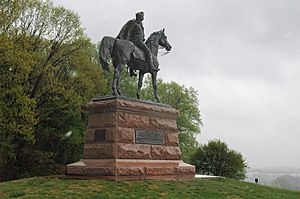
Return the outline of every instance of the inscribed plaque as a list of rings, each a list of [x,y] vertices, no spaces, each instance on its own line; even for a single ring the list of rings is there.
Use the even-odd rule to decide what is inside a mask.
[[[164,143],[164,133],[159,131],[150,130],[148,131],[137,129],[136,128],[135,136],[135,140],[136,144],[148,144],[159,145],[163,145]]]

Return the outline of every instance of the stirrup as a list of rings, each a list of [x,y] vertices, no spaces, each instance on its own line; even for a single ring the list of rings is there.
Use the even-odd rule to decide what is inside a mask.
[[[161,69],[157,68],[151,68],[151,71],[156,72],[157,72]]]
[[[132,77],[137,76],[137,72],[136,74],[133,70],[131,73],[130,71],[130,77]]]

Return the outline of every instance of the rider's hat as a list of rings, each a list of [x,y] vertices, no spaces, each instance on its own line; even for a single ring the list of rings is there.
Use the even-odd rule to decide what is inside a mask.
[[[139,18],[140,16],[144,16],[144,12],[141,11],[141,12],[136,13],[136,18]]]

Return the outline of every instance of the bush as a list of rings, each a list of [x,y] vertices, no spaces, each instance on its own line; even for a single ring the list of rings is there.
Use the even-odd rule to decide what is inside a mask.
[[[202,145],[198,148],[196,153],[192,157],[192,161],[196,168],[196,172],[200,174],[213,175],[226,177],[236,179],[245,179],[245,175],[247,166],[247,164],[245,160],[241,154],[233,150],[228,148],[227,144],[219,140],[210,140],[207,145]]]

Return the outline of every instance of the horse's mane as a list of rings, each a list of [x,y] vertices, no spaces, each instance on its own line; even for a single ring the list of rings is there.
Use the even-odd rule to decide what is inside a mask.
[[[157,35],[160,34],[160,31],[155,31],[157,32],[154,32],[150,35],[146,41],[146,45],[147,45],[153,42]]]

